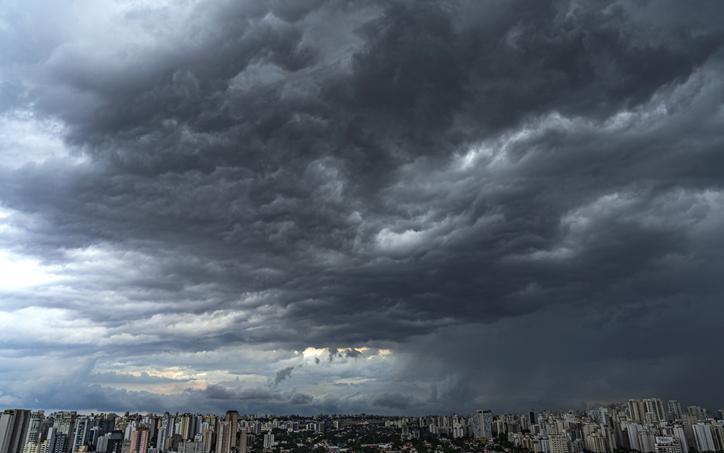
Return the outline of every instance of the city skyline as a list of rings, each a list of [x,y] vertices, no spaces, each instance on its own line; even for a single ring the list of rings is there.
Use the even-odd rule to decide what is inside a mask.
[[[710,403],[694,402],[689,402],[678,399],[663,399],[656,397],[650,396],[645,398],[637,397],[614,401],[592,403],[585,407],[531,407],[527,412],[533,412],[543,414],[557,414],[569,412],[581,413],[606,407],[626,407],[632,418],[640,420],[644,413],[656,412],[658,417],[664,418],[672,416],[680,416],[687,411],[696,410],[702,410],[724,421],[724,409],[718,409]],[[443,413],[408,413],[402,412],[394,414],[354,412],[346,413],[321,413],[316,414],[274,413],[244,413],[232,407],[228,407],[217,412],[207,412],[206,414],[220,415],[230,412],[237,412],[240,416],[261,418],[266,417],[277,417],[352,416],[361,416],[366,415],[378,417],[413,417],[447,415],[457,415],[455,411]],[[119,415],[123,413],[134,414],[157,414],[157,411],[150,410],[146,411],[140,410],[119,412],[106,409],[81,409],[28,407],[18,408],[0,407],[0,410],[7,409],[19,409],[45,413],[59,413],[72,412],[81,415],[97,415],[110,414]],[[646,404],[651,401],[656,401],[659,406],[650,410],[642,409],[638,412],[629,405],[632,400]],[[205,414],[190,407],[174,412],[177,414],[186,413]],[[494,412],[501,415],[516,414],[516,410],[506,410],[498,408]]]
[[[524,413],[500,413],[479,409],[470,414],[399,416],[324,414],[304,416],[251,415],[228,409],[224,414],[174,413],[126,413],[122,415],[111,413],[80,414],[74,411],[43,412],[9,408],[0,413],[0,453],[179,453],[324,452],[341,453],[350,451],[415,453],[432,451],[449,452],[495,451],[521,453],[603,453],[626,452],[655,453],[724,452],[724,410],[710,411],[700,406],[682,406],[678,400],[663,401],[658,398],[643,398],[575,411],[531,411]]]
[[[368,0],[1,0],[0,5],[0,408],[87,410],[220,413],[231,407],[245,413],[469,414],[478,409],[521,411],[539,408],[584,408],[644,395],[724,408],[724,328],[724,1],[635,0]]]
[[[643,422],[647,413],[655,414],[657,420],[674,420],[681,419],[684,414],[694,415],[696,420],[715,419],[724,420],[724,409],[715,409],[709,404],[688,404],[678,399],[665,400],[657,397],[650,396],[630,398],[624,400],[593,404],[588,407],[548,408],[533,408],[522,413],[532,413],[544,415],[549,414],[577,413],[581,414],[606,408],[621,408],[629,420]],[[301,417],[308,418],[318,416],[328,417],[339,416],[365,416],[391,418],[420,417],[446,415],[463,415],[453,412],[448,413],[408,414],[403,413],[388,415],[384,414],[346,413],[323,413],[307,415],[301,414],[286,414],[289,417]],[[57,413],[61,414],[68,413],[87,416],[92,415],[123,415],[117,412],[108,410],[77,410],[65,408],[8,408],[0,407],[0,410],[27,410],[35,413],[48,414]],[[216,413],[205,413],[196,411],[192,408],[176,412],[176,415],[187,414],[221,415],[231,413],[237,413],[240,417],[254,418],[285,417],[285,414],[259,413],[244,413],[230,407]],[[144,414],[159,415],[154,411],[124,411],[128,415],[139,415]],[[516,414],[516,411],[495,410],[496,415],[505,415]],[[488,407],[484,411],[491,411]]]

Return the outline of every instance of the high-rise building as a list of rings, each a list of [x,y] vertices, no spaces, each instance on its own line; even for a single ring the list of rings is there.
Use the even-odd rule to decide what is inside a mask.
[[[215,453],[231,453],[231,439],[232,435],[230,423],[231,422],[219,420],[217,426],[216,442]]]
[[[246,429],[245,427],[240,429],[239,436],[239,441],[237,447],[237,449],[238,453],[247,453],[248,449],[247,444],[248,440],[247,435],[247,427]]]
[[[655,432],[645,429],[638,432],[638,436],[639,450],[644,453],[654,453],[656,450]]]
[[[238,425],[239,413],[234,410],[226,411],[225,420],[229,422],[229,427],[231,431],[231,448],[236,449],[238,442]]]
[[[21,409],[6,409],[0,416],[0,453],[22,453],[31,416],[30,411]]]
[[[157,436],[156,445],[157,450],[160,452],[165,452],[166,450],[167,432],[167,427],[162,425],[159,429]]]
[[[724,424],[721,422],[715,423],[710,424],[710,428],[712,435],[715,450],[720,452],[724,452]]]
[[[627,404],[627,408],[629,415],[629,419],[637,423],[645,423],[645,416],[644,418],[645,411],[644,406],[642,401],[633,399],[629,399]]]
[[[69,412],[61,412],[57,414],[54,418],[54,424],[53,426],[57,428],[58,432],[69,436],[73,435],[74,431],[75,421],[78,414],[74,411]]]
[[[147,453],[149,436],[149,430],[145,427],[139,427],[131,433],[130,440],[130,453]]]
[[[678,440],[682,453],[688,453],[689,449],[688,448],[688,443],[686,433],[683,427],[679,425],[676,425],[672,428],[673,436]]]
[[[25,443],[33,443],[37,445],[40,441],[41,434],[41,430],[43,425],[44,413],[43,411],[31,412],[29,424],[25,441]]]
[[[595,453],[606,453],[608,450],[606,446],[606,441],[604,436],[599,432],[596,431],[585,434],[585,442],[586,450]]]
[[[54,418],[54,422],[53,427],[56,428],[56,439],[54,443],[52,453],[70,453],[72,448],[72,442],[75,431],[75,426],[77,414],[74,410],[70,412],[59,412]]]
[[[668,419],[672,421],[677,420],[682,420],[682,409],[680,403],[676,400],[669,400],[667,406],[667,411]]]
[[[550,434],[548,437],[548,445],[550,453],[569,453],[570,450],[569,445],[569,440],[566,434]]]
[[[703,408],[698,406],[688,406],[687,409],[688,414],[692,416],[697,421],[701,421],[706,420],[707,416],[706,409]]]
[[[239,416],[238,412],[234,410],[226,411],[225,420],[229,424],[228,428],[230,432],[230,450],[236,450],[237,446],[237,442],[238,420]]]
[[[88,444],[93,446],[97,445],[98,438],[104,434],[103,429],[101,426],[94,426],[89,430],[88,439]]]
[[[274,434],[271,431],[264,434],[263,443],[263,449],[268,450],[275,446]]]
[[[44,418],[41,422],[39,437],[39,445],[46,441],[51,428],[54,426],[55,421],[53,416],[49,416]]]
[[[639,433],[643,431],[643,426],[637,423],[628,423],[625,428],[628,436],[628,445],[631,450],[643,451],[640,442],[640,438]]]
[[[124,437],[124,432],[119,430],[115,430],[109,433],[108,433],[103,436],[103,449],[96,449],[100,453],[122,453],[122,449]]]
[[[88,417],[81,417],[76,420],[72,444],[72,453],[78,452],[81,446],[88,444],[91,433],[92,424],[92,420]]]
[[[473,437],[480,439],[481,438],[493,438],[493,413],[489,410],[478,410],[472,417],[472,429]]]
[[[178,428],[176,433],[181,435],[182,440],[187,440],[190,438],[191,414],[183,414],[177,421]]]
[[[135,420],[133,420],[125,424],[124,431],[124,440],[130,441],[131,436],[132,432],[136,430],[137,425]]]
[[[696,444],[697,451],[701,453],[702,452],[716,451],[710,427],[708,423],[695,423],[692,427]]]
[[[643,400],[645,414],[652,414],[649,418],[655,422],[660,421],[666,420],[666,412],[664,409],[663,404],[661,400],[657,398],[649,398]]]
[[[50,428],[48,433],[47,440],[47,453],[63,453],[67,451],[68,447],[68,436],[66,433],[62,432],[55,426]]]
[[[214,430],[210,427],[205,427],[203,434],[203,453],[212,453],[216,440],[216,434]]]

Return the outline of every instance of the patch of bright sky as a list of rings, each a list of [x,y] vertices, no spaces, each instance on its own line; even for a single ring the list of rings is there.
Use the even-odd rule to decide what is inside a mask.
[[[59,279],[58,275],[54,274],[52,267],[43,265],[37,260],[8,252],[4,250],[0,250],[0,293],[17,291],[55,282]]]
[[[49,160],[61,160],[71,165],[81,164],[86,161],[85,157],[78,153],[72,153],[63,142],[64,126],[58,121],[47,119],[39,119],[31,113],[23,111],[16,111],[12,113],[0,116],[0,167],[12,169],[17,169],[29,164],[41,164]]]

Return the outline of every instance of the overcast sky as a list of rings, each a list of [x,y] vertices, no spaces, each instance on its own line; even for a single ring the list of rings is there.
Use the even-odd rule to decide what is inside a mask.
[[[1,0],[0,5],[0,407],[268,412],[312,414],[322,412],[427,413],[556,408],[654,395],[717,408],[724,407],[724,233],[724,2],[628,1],[71,0]]]

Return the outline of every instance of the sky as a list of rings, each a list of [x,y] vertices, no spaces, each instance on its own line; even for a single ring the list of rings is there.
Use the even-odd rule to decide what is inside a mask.
[[[717,409],[724,407],[724,328],[724,2],[657,1],[189,0],[1,0],[0,5],[0,407],[128,411],[180,411],[294,414],[341,413],[415,414],[581,407],[636,397],[672,398]]]

